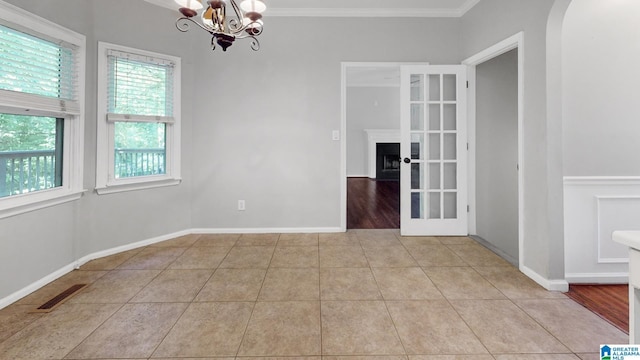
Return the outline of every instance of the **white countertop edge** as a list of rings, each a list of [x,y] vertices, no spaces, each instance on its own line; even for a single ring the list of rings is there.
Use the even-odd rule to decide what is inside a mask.
[[[635,249],[640,251],[640,231],[614,231],[612,237],[614,241]]]

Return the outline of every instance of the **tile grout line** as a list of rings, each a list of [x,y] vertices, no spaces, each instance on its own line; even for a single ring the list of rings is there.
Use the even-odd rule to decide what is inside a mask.
[[[235,356],[236,360],[240,356],[239,353],[241,349],[245,339],[248,329],[250,323],[252,319],[261,293],[264,286],[271,262],[275,253],[275,250],[281,234],[278,234],[278,238],[275,245],[273,247],[273,251],[270,258],[266,268],[264,276],[262,280],[260,288],[257,294],[252,306],[251,313],[248,319],[240,341],[237,348]],[[243,236],[241,235],[238,240]]]
[[[572,350],[570,346],[566,344],[560,339],[549,329],[543,324],[538,321],[523,308],[519,306],[516,302],[510,299],[509,299],[514,305],[517,308],[521,311],[529,318],[533,321],[539,326],[546,332],[569,350],[571,354],[573,354],[577,356],[575,352]],[[561,300],[566,300],[564,299],[544,299],[546,300],[550,300],[554,301]]]

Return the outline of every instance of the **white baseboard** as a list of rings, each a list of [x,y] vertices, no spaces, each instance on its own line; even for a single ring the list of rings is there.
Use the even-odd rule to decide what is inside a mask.
[[[546,289],[552,291],[567,292],[569,289],[569,283],[565,280],[553,280],[547,279],[542,276],[533,270],[525,266],[521,265],[519,270],[537,283]]]
[[[5,297],[0,299],[0,309],[1,309],[13,303],[39,289],[72,271],[78,268],[89,261],[126,251],[160,242],[191,233],[190,229],[177,232],[156,237],[125,245],[112,248],[92,253],[85,256],[67,265],[15,292]]]
[[[344,232],[338,227],[329,227],[325,228],[219,228],[221,229],[213,228],[188,229],[120,246],[103,250],[86,255],[25,287],[5,297],[0,299],[0,310],[39,289],[53,281],[74,270],[79,268],[86,263],[92,260],[97,259],[130,250],[146,246],[188,234],[213,234],[270,233],[323,233]]]
[[[37,290],[43,287],[53,281],[61,277],[75,269],[75,263],[73,263],[65,266],[21,289],[1,299],[0,300],[0,310],[7,306],[13,303]]]
[[[281,233],[334,233],[343,232],[345,231],[338,227],[323,227],[321,228],[199,228],[191,229],[191,233],[198,234],[240,234]]]
[[[369,174],[356,175],[352,174],[348,174],[347,177],[350,178],[369,178]]]
[[[81,266],[90,261],[130,250],[150,245],[167,240],[181,236],[187,235],[192,233],[191,230],[184,230],[176,232],[144,240],[133,243],[120,246],[100,251],[92,253],[88,255],[84,256],[76,261],[73,268],[77,269]]]
[[[565,278],[569,284],[628,284],[628,273],[622,273],[615,272],[617,273],[569,273],[565,274]]]

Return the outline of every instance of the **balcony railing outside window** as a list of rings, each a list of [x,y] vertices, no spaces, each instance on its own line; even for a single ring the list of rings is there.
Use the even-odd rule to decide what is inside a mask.
[[[56,171],[55,150],[36,150],[34,151],[22,151],[0,152],[0,197],[16,195],[41,190],[49,189],[60,185],[56,178]]]
[[[60,173],[56,167],[62,164],[56,164],[55,150],[33,150],[31,151],[18,151],[0,152],[0,198],[53,188],[62,185]],[[116,149],[115,153],[116,159],[116,176],[120,178],[166,174],[165,149]]]
[[[161,148],[153,149],[146,148],[144,149],[115,149],[115,174],[116,178],[123,178],[139,176],[145,176],[166,174],[165,149]]]

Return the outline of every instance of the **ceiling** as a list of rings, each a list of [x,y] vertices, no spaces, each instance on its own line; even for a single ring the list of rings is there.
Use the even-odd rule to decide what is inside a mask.
[[[325,0],[321,1],[303,0],[264,0],[267,6],[266,16],[316,16],[339,17],[461,17],[481,0]],[[172,0],[143,0],[150,3],[177,11],[179,6]]]

